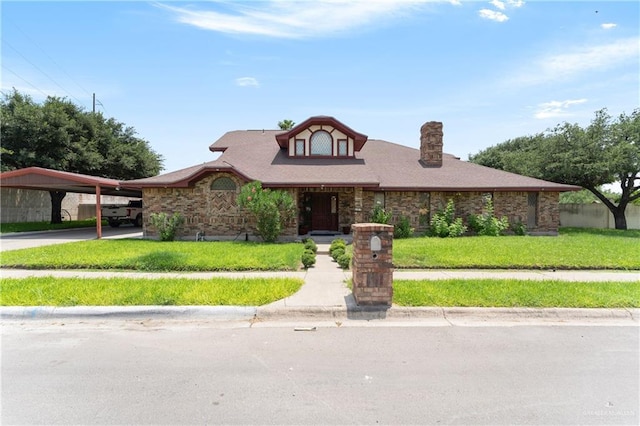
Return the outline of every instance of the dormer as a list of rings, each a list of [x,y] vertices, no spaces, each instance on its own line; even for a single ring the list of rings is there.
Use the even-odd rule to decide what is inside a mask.
[[[308,119],[286,132],[276,135],[276,139],[280,147],[287,150],[289,157],[304,158],[353,158],[356,152],[361,150],[367,140],[367,136],[357,132],[330,116],[316,116]]]

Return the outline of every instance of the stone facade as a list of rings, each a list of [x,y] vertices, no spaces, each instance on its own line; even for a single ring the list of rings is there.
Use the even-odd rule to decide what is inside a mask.
[[[559,222],[558,192],[539,192],[534,211],[529,206],[529,192],[433,192],[409,191],[371,191],[356,187],[324,188],[302,187],[287,189],[295,200],[299,214],[284,230],[282,238],[293,239],[298,235],[298,225],[303,223],[304,194],[320,192],[337,193],[339,230],[348,231],[352,224],[370,221],[375,202],[382,200],[384,209],[392,213],[391,224],[397,223],[402,216],[407,217],[416,234],[423,234],[428,228],[432,215],[445,207],[449,199],[454,200],[457,216],[466,220],[469,215],[482,213],[485,197],[492,197],[496,217],[508,216],[510,223],[531,223],[530,216],[535,210],[535,226],[528,228],[529,233],[550,234],[557,233]],[[185,223],[178,237],[184,239],[194,238],[197,233],[204,233],[206,238],[243,239],[257,239],[255,225],[237,205],[236,199],[242,185],[246,183],[233,174],[225,173],[215,173],[202,179],[189,188],[144,188],[143,193],[145,222],[144,226],[145,236],[154,237],[158,234],[149,221],[150,214],[163,212],[170,214],[177,212],[184,216]],[[235,182],[235,189],[216,190],[212,188],[213,182],[222,177],[227,178]]]
[[[237,197],[242,186],[247,183],[232,174],[226,173],[216,173],[199,180],[192,188],[143,188],[144,211],[144,235],[150,237],[157,237],[158,231],[151,225],[149,217],[153,213],[179,213],[185,218],[185,223],[181,228],[177,237],[181,239],[195,239],[197,233],[204,233],[205,239],[257,239],[255,228],[255,222],[237,205]],[[235,189],[212,189],[213,182],[221,178],[227,178],[235,183]],[[282,236],[297,236],[297,222],[294,218],[283,230]],[[297,200],[297,189],[288,189],[294,200]]]

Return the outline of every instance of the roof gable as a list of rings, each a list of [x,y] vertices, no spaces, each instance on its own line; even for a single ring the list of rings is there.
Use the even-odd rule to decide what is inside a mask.
[[[276,135],[276,140],[281,148],[288,148],[289,140],[306,131],[312,130],[310,129],[318,126],[321,128],[324,126],[336,129],[348,136],[354,140],[354,151],[360,151],[366,142],[368,137],[365,135],[357,132],[331,116],[315,116],[309,118],[291,129],[285,132]]]

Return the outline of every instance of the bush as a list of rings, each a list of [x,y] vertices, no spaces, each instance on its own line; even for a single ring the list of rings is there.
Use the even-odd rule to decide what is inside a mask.
[[[462,222],[462,218],[455,218],[455,207],[453,201],[450,198],[444,211],[441,210],[436,213],[431,220],[431,227],[430,231],[432,236],[442,237],[440,238],[449,237],[458,237],[466,232],[467,228]]]
[[[332,252],[331,253],[331,257],[336,261],[341,256],[345,254],[347,248],[339,247]]]
[[[484,212],[480,215],[470,215],[468,219],[469,225],[478,235],[485,236],[499,236],[503,234],[505,230],[509,228],[508,218],[505,216],[499,219],[494,216],[494,209],[491,199],[487,199],[484,208]]]
[[[410,222],[409,218],[405,216],[401,216],[398,222],[395,226],[394,231],[394,237],[399,239],[404,238],[409,238],[413,235],[414,229],[410,226]]]
[[[527,228],[525,224],[524,224],[520,221],[517,222],[513,224],[512,224],[511,228],[515,235],[522,236],[526,235],[527,233]]]
[[[315,242],[311,239],[310,240],[309,238],[304,241],[304,245],[305,249],[307,249],[313,252],[313,253],[317,253],[317,246]]]
[[[161,241],[174,241],[178,230],[184,222],[184,218],[181,214],[176,212],[170,218],[166,213],[162,212],[163,213],[152,213],[150,216],[150,221],[153,226],[156,227],[159,233],[159,237]]]
[[[256,218],[256,230],[263,240],[267,242],[275,242],[280,234],[282,229],[292,218],[295,213],[295,204],[290,194],[284,191],[272,191],[268,189],[263,189],[260,181],[255,181],[243,186],[238,196],[237,201],[239,206],[248,210]]]
[[[301,260],[303,265],[305,269],[307,269],[312,266],[316,263],[316,255],[313,251],[309,250],[305,250],[302,255]]]
[[[335,259],[335,257],[333,253],[334,251],[335,250],[339,248],[346,249],[346,242],[343,238],[339,238],[332,241],[329,250],[331,257]]]
[[[384,208],[383,209],[380,205],[376,205],[373,210],[372,214],[371,215],[371,219],[372,223],[389,224],[392,215],[391,212],[386,212]]]
[[[337,257],[336,261],[342,269],[349,269],[350,267],[351,261],[351,257],[349,254],[345,253]]]

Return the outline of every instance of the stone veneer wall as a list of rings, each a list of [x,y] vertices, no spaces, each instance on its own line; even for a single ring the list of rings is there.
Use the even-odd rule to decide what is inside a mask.
[[[520,222],[526,225],[528,212],[528,192],[429,192],[407,191],[385,191],[385,204],[384,208],[392,213],[391,223],[395,225],[401,216],[408,217],[412,226],[419,235],[428,229],[430,220],[433,214],[440,210],[444,209],[449,199],[453,199],[456,210],[456,216],[462,217],[465,221],[470,214],[482,214],[485,196],[493,196],[494,214],[498,217],[507,216],[511,224]],[[559,225],[559,192],[538,192],[537,227],[528,230],[533,233],[557,233]],[[362,201],[363,211],[363,221],[369,221],[374,205],[374,191],[363,191]]]
[[[149,218],[151,213],[165,212],[169,214],[179,211],[185,218],[185,224],[179,237],[184,239],[195,238],[196,232],[205,232],[206,236],[216,237],[243,238],[245,233],[256,240],[255,226],[237,207],[236,198],[244,181],[231,174],[220,173],[203,178],[191,188],[148,188],[143,190],[145,226],[145,236],[156,237],[158,232],[150,225]],[[408,191],[385,191],[385,209],[392,212],[392,224],[396,223],[402,215],[408,217],[416,233],[420,234],[427,230],[432,214],[445,207],[448,200],[453,198],[456,208],[456,215],[466,220],[468,215],[482,213],[483,197],[492,193],[496,217],[508,216],[510,223],[527,223],[528,205],[528,192],[430,192]],[[355,223],[369,222],[374,205],[374,191],[343,187],[326,189],[314,188],[287,189],[300,208],[304,192],[334,192],[338,194],[340,230]],[[537,227],[528,230],[533,233],[557,233],[559,225],[559,192],[538,192]],[[216,191],[210,189],[212,181],[221,176],[230,177],[237,184],[236,191]],[[297,216],[286,228],[282,234],[283,238],[296,238],[298,231]]]
[[[252,239],[258,239],[255,230],[255,225],[238,206],[236,200],[241,188],[246,182],[229,173],[218,173],[206,177],[195,183],[194,187],[186,188],[147,188],[143,190],[144,208],[144,232],[147,237],[157,237],[157,230],[151,224],[149,219],[151,214],[164,212],[170,215],[177,212],[183,215],[185,222],[177,238],[186,239],[195,238],[196,233],[204,232],[206,237],[222,237],[233,238],[237,237],[244,239],[246,234]],[[236,190],[211,190],[212,181],[220,177],[227,177],[233,180],[236,184]],[[290,237],[297,235],[297,221],[295,217],[283,231],[282,235]],[[294,199],[297,200],[297,192],[294,188],[289,191]]]

